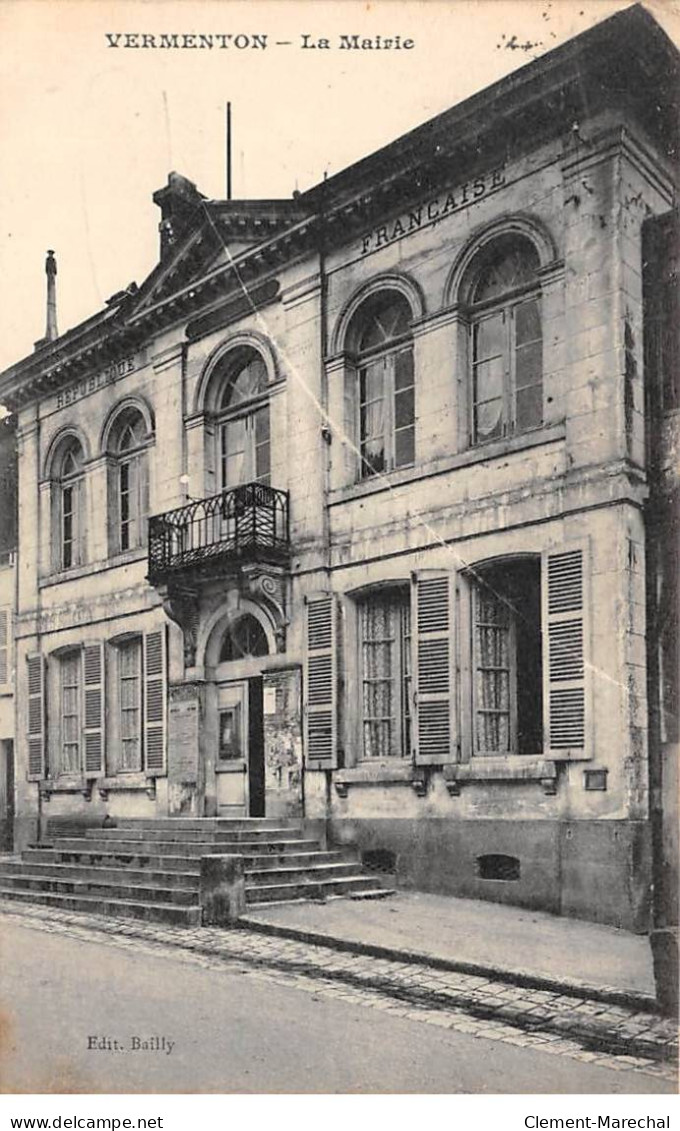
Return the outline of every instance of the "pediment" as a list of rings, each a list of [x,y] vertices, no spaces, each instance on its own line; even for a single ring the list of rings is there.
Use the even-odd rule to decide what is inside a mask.
[[[138,314],[163,302],[200,280],[229,260],[242,249],[222,244],[208,223],[204,221],[184,236],[180,242],[165,255],[140,287],[132,313]]]
[[[195,214],[195,222],[174,247],[170,248],[142,285],[137,295],[132,314],[139,314],[164,302],[220,268],[240,258],[247,252],[267,242],[300,219],[300,210],[293,201],[249,201],[245,202],[213,201],[205,203]]]

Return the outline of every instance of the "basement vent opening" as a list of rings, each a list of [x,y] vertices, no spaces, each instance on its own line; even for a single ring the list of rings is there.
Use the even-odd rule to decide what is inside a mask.
[[[366,869],[377,873],[386,874],[393,874],[396,870],[396,854],[390,850],[384,849],[370,849],[361,853],[361,860],[362,864]]]
[[[520,879],[520,861],[517,857],[501,854],[488,854],[477,857],[477,873],[480,878],[486,880],[515,881]]]

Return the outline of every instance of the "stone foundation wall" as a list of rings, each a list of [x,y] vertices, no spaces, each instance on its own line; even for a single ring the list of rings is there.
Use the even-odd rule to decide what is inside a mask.
[[[608,924],[642,934],[649,930],[650,864],[649,823],[634,821],[597,821],[491,820],[457,821],[387,818],[329,821],[329,841],[334,845],[355,847],[361,854],[379,849],[394,854],[397,883],[402,888],[501,902]],[[499,857],[519,862],[517,879],[483,878],[484,871],[504,870],[503,861],[494,869]],[[490,866],[479,859],[493,857]]]

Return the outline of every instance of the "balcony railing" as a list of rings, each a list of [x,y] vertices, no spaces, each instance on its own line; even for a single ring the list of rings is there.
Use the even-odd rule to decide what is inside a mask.
[[[259,483],[248,483],[150,518],[149,523],[149,580],[152,585],[158,585],[179,574],[210,574],[229,564],[244,562],[262,562],[286,564],[289,554],[289,520],[288,493]]]

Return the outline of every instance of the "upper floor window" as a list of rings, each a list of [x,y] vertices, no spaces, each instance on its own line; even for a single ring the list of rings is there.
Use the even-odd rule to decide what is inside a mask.
[[[250,482],[270,484],[271,464],[270,439],[270,410],[268,396],[268,375],[264,360],[254,348],[247,346],[238,349],[229,355],[227,377],[218,407],[218,454],[221,490]]]
[[[358,429],[360,453],[360,475],[364,478],[413,463],[415,456],[415,399],[411,311],[407,301],[400,293],[385,291],[368,299],[359,309],[353,319],[352,334],[358,384]]]
[[[473,443],[479,443],[538,427],[543,423],[543,349],[537,251],[525,237],[505,236],[494,242],[489,250],[482,253],[482,262],[471,290],[471,427]]]
[[[82,543],[84,531],[83,510],[84,485],[83,480],[83,455],[81,446],[77,439],[71,437],[66,441],[57,463],[57,480],[54,498],[54,520],[57,536],[54,542],[57,568],[68,569],[79,564],[82,560]]]
[[[148,512],[148,429],[142,413],[136,407],[128,407],[121,413],[114,427],[111,446],[113,450],[114,462],[112,469],[112,506],[114,531],[113,552],[122,552],[140,547],[145,537]]]

